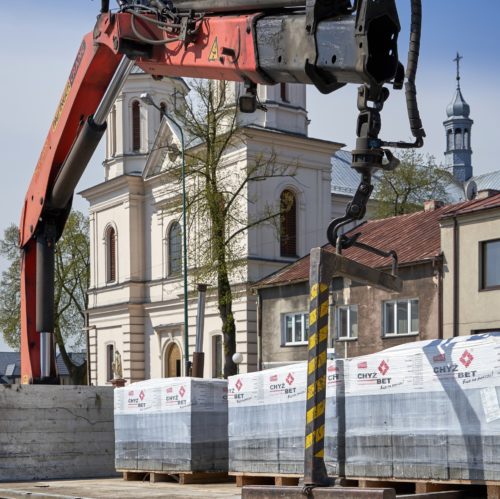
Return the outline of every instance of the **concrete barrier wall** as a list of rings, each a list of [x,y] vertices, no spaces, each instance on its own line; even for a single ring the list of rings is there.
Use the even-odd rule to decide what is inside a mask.
[[[0,481],[101,477],[115,475],[114,457],[113,389],[109,387],[21,385],[0,385]]]

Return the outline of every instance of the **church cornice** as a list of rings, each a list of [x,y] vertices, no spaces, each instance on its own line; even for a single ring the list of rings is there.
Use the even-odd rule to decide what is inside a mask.
[[[248,125],[242,128],[242,131],[248,135],[257,134],[262,138],[268,138],[269,142],[275,143],[279,140],[280,145],[290,146],[290,139],[293,138],[293,146],[297,148],[301,146],[305,149],[309,148],[318,151],[318,146],[322,147],[323,151],[333,154],[335,152],[345,146],[345,144],[307,136],[302,134],[298,134],[267,127],[261,127],[257,125]]]
[[[125,174],[105,181],[77,193],[89,202],[100,196],[111,193],[121,188],[137,188],[141,191],[132,194],[141,195],[143,194],[143,180],[140,174],[135,175]],[[126,193],[131,195],[132,193]]]

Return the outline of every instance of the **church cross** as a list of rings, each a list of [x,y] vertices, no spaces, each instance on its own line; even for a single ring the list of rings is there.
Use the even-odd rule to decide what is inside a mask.
[[[456,78],[458,87],[460,87],[460,60],[463,59],[463,56],[462,56],[457,52],[456,58],[452,60],[455,62],[456,62],[457,70],[457,74]]]

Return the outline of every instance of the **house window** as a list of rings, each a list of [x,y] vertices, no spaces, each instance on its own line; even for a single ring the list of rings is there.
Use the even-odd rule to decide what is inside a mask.
[[[308,339],[309,321],[309,314],[306,312],[302,312],[298,313],[288,314],[283,315],[283,343],[285,346],[292,345],[302,345],[307,344]]]
[[[356,339],[358,335],[358,309],[357,305],[349,305],[347,306],[340,306],[336,307],[336,337],[339,339]]]
[[[106,238],[107,265],[106,274],[106,282],[114,282],[116,279],[116,232],[113,227],[109,227],[107,231]]]
[[[114,355],[114,345],[109,343],[106,347],[106,375],[107,381],[111,381],[114,377],[113,369]]]
[[[212,378],[223,378],[223,340],[222,335],[218,334],[212,337]]]
[[[383,303],[383,336],[409,335],[418,334],[419,330],[419,306],[418,299],[409,299],[407,300],[402,300],[388,301]]]
[[[132,151],[139,151],[141,147],[140,110],[140,105],[139,101],[134,101],[132,104]]]
[[[280,252],[281,256],[289,257],[293,257],[297,256],[296,239],[297,230],[296,211],[296,195],[290,190],[285,190],[281,193],[280,200],[281,213],[280,222]]]
[[[182,258],[182,247],[181,228],[179,222],[174,222],[171,226],[168,233],[168,276],[173,275],[180,274],[181,270]]]
[[[489,241],[481,242],[481,289],[492,289],[500,287],[500,240],[493,240]]]

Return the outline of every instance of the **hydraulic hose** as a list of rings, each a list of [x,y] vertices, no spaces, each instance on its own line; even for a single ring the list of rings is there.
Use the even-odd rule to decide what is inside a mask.
[[[425,134],[420,116],[417,100],[417,94],[415,81],[417,69],[420,50],[421,29],[422,21],[422,9],[421,0],[411,0],[411,26],[406,75],[405,91],[409,121],[412,134],[421,144],[416,147],[423,145],[423,138]]]

